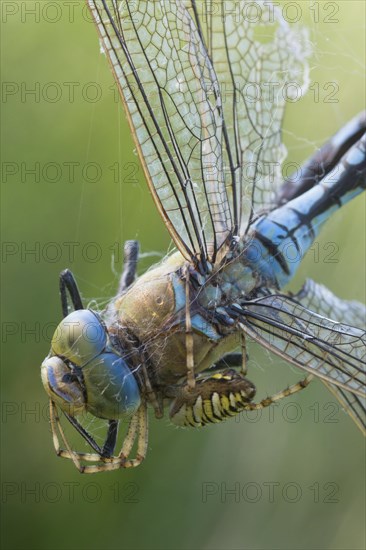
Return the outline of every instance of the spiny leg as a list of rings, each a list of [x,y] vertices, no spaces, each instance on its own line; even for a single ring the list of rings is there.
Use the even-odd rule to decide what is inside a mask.
[[[71,424],[77,431],[85,440],[98,455],[109,456],[113,454],[114,446],[115,446],[118,428],[118,420],[110,420],[106,437],[105,442],[102,448],[98,445],[94,439],[87,431],[78,421],[76,418],[70,415],[64,411],[64,415]]]
[[[117,439],[119,422],[118,420],[109,420],[108,432],[101,452],[103,457],[110,457],[113,455],[115,448]]]
[[[85,466],[83,472],[89,474],[116,470],[122,468],[131,468],[139,466],[146,456],[148,443],[148,433],[147,408],[145,404],[142,404],[136,414],[132,417],[127,434],[120,453],[118,457],[113,457],[113,462],[108,462],[89,466]],[[138,437],[136,457],[132,459],[128,459],[136,439],[137,432],[138,430]]]
[[[187,378],[187,384],[189,389],[192,390],[195,388],[194,361],[193,337],[191,321],[190,308],[190,283],[189,268],[187,264],[185,271],[185,296],[186,300],[185,311],[185,330],[186,338],[185,336],[186,352]]]
[[[152,406],[154,410],[156,418],[163,418],[164,410],[162,400],[158,398],[158,394],[153,390],[147,370],[144,362],[140,367],[140,372],[143,378],[144,390],[145,395],[147,400]]]
[[[138,425],[139,431],[136,456],[134,459],[125,460],[123,464],[123,468],[138,467],[145,458],[147,453],[148,441],[148,427],[147,408],[145,404],[142,404],[137,414],[139,418]]]
[[[306,388],[314,377],[310,374],[304,378],[304,379],[273,395],[265,398],[258,403],[251,402],[245,405],[244,410],[259,410],[269,406],[274,403],[284,398],[294,394]]]
[[[89,474],[116,470],[122,468],[130,468],[139,466],[146,456],[148,441],[147,407],[144,403],[133,417],[132,417],[126,438],[125,439],[120,453],[118,457],[113,457],[113,462],[85,466],[83,472]],[[136,457],[132,459],[128,459],[136,439],[137,432],[138,430],[138,439]]]
[[[54,438],[54,445],[58,456],[72,460],[78,470],[82,473],[90,474],[99,472],[116,470],[122,468],[126,468],[137,467],[144,459],[146,455],[148,442],[148,433],[147,408],[144,403],[139,410],[131,419],[128,431],[123,443],[121,451],[118,456],[104,457],[98,454],[92,453],[82,453],[73,451],[69,445],[59,419],[55,405],[51,401],[51,425]],[[138,433],[138,440],[136,457],[128,460]],[[61,449],[57,434],[56,425],[58,429],[65,446],[66,450]],[[94,462],[97,464],[89,465],[82,465],[81,461]]]
[[[80,472],[84,472],[85,466],[81,466],[80,460],[95,462],[102,460],[114,461],[115,457],[103,457],[98,453],[84,453],[73,451],[68,443],[66,436],[62,427],[60,419],[58,415],[56,405],[50,399],[50,420],[55,450],[58,456],[72,460]],[[57,428],[65,446],[67,450],[61,449],[57,433]]]
[[[130,422],[127,433],[124,439],[121,450],[118,457],[124,460],[128,458],[132,450],[136,437],[137,432],[139,427],[139,420],[138,413],[135,413],[131,419]]]
[[[64,318],[69,314],[68,298],[67,291],[69,294],[74,310],[79,310],[84,308],[80,294],[77,285],[76,281],[72,273],[69,269],[66,269],[60,273],[59,280],[59,284],[62,312]]]
[[[98,452],[94,453],[84,453],[73,451],[69,445],[54,403],[50,400],[51,410],[50,415],[52,432],[54,437],[54,444],[56,452],[59,456],[73,460],[75,464],[75,460],[96,461],[104,460],[105,461],[112,461],[116,460],[116,457],[111,456],[116,442],[118,427],[118,421],[114,420],[109,421],[109,425],[105,442],[102,448],[97,445],[93,439],[77,421],[76,419],[64,413],[68,420],[72,419],[71,423],[94,450]],[[56,425],[66,448],[66,450],[60,448],[59,442],[56,431]],[[77,468],[81,471],[83,468]],[[88,437],[84,437],[86,433]]]
[[[242,330],[240,334],[241,342],[241,370],[244,376],[247,374],[247,362],[246,345],[245,334]]]
[[[69,445],[61,424],[57,411],[55,403],[50,399],[50,421],[53,439],[55,450],[57,455],[66,458],[71,459],[76,467],[80,472],[83,472],[83,467],[80,462],[78,453],[74,453]],[[59,441],[57,434],[57,429],[59,433],[67,450],[63,450],[60,446]],[[96,458],[99,459],[99,455],[95,455]]]
[[[127,240],[124,244],[124,262],[122,274],[120,280],[118,291],[119,294],[124,293],[133,282],[135,278],[136,274],[139,251],[139,245],[138,241],[132,240]]]

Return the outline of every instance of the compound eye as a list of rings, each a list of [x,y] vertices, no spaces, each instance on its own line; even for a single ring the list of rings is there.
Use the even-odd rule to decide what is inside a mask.
[[[45,389],[52,401],[59,405],[62,410],[73,416],[82,413],[85,409],[85,403],[84,394],[79,382],[68,366],[58,357],[54,356],[48,358],[42,363],[41,370],[42,381]]]
[[[90,413],[99,418],[116,419],[134,414],[140,406],[141,401],[139,389],[134,376],[124,360],[120,357],[113,353],[103,353],[91,361],[83,370],[84,381],[87,394],[87,408]]]
[[[53,336],[51,344],[53,354],[66,358],[76,365],[81,367],[98,355],[104,350],[107,342],[106,330],[100,320],[95,313],[90,310],[76,310],[63,319],[58,326]]]

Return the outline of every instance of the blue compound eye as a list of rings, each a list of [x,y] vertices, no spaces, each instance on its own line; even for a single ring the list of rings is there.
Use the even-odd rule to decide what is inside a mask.
[[[41,370],[42,381],[46,391],[51,399],[60,406],[62,410],[73,416],[82,413],[85,409],[85,404],[84,393],[79,382],[73,374],[70,369],[59,357],[54,356],[48,358],[42,363]]]
[[[141,402],[139,389],[136,380],[124,360],[120,357],[113,353],[102,353],[83,368],[83,374],[85,387],[87,395],[87,410],[95,416],[108,419],[116,419],[134,414],[139,407]]]
[[[76,310],[63,319],[57,328],[52,339],[51,346],[54,354],[67,359],[79,367],[83,366],[103,351],[107,342],[107,337],[105,328],[96,314],[89,310]]]

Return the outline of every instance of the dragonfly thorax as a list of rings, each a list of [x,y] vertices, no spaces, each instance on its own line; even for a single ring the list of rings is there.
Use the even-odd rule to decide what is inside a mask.
[[[225,354],[230,352],[238,346],[237,326],[222,325],[218,321],[219,310],[245,296],[255,288],[257,280],[251,269],[245,266],[239,254],[232,258],[230,263],[204,277],[194,271],[193,265],[189,266],[179,252],[169,257],[137,279],[126,292],[119,296],[111,305],[109,311],[109,331],[125,350],[127,346],[126,335],[133,335],[140,349],[135,351],[140,355],[138,362],[142,363],[148,358],[146,365],[148,373],[158,386],[177,383],[186,375],[186,348],[187,296],[189,300],[189,312],[193,338],[195,373],[210,367]]]

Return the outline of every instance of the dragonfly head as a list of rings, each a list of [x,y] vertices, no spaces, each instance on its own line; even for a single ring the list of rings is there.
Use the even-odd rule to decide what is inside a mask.
[[[50,398],[65,412],[72,416],[86,412],[90,413],[99,418],[116,419],[134,414],[140,405],[140,394],[136,380],[126,362],[111,344],[107,329],[97,313],[86,309],[78,309],[65,317],[58,326],[52,338],[50,353],[43,362],[41,368],[43,384]]]

